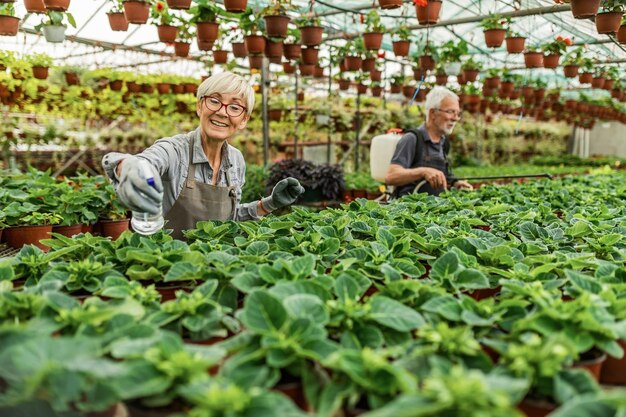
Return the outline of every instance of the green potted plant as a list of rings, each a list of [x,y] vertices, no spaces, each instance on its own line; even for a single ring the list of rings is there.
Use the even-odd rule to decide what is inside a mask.
[[[442,4],[442,0],[414,0],[415,7],[416,11],[416,16],[420,25],[429,25],[437,23],[439,17],[440,11]]]
[[[580,67],[579,69],[580,73],[579,78],[579,82],[583,84],[588,84],[592,82],[593,75],[595,66],[594,60],[588,57],[582,57],[580,61]]]
[[[544,55],[541,51],[541,46],[535,45],[527,45],[524,54],[524,60],[526,68],[536,68],[543,67]]]
[[[162,1],[158,1],[152,5],[150,17],[151,17],[151,23],[157,27],[158,40],[165,43],[172,43],[176,40],[178,28],[172,24],[174,21],[174,17],[171,13],[170,15],[168,6]]]
[[[466,82],[472,82],[476,81],[477,77],[481,70],[484,65],[480,62],[474,60],[472,56],[471,56],[462,63],[463,77]]]
[[[304,45],[313,47],[321,44],[322,40],[323,30],[320,19],[317,15],[311,13],[307,14],[303,14],[298,18],[296,20],[296,26],[301,30],[301,43]]]
[[[567,46],[571,46],[572,42],[570,38],[564,38],[561,36],[557,36],[554,41],[548,42],[541,45],[541,48],[544,53],[544,58],[543,60],[545,68],[550,68],[552,69],[558,67],[560,56],[566,53]]]
[[[16,36],[18,30],[20,19],[15,16],[15,8],[13,3],[9,2],[0,3],[0,35],[7,36]]]
[[[126,18],[124,14],[124,8],[121,0],[108,0],[110,8],[107,14],[110,26],[113,31],[128,31],[129,23]]]
[[[26,60],[30,63],[32,67],[33,77],[37,79],[47,79],[50,66],[51,68],[53,62],[51,57],[45,53],[34,53],[26,56]]]
[[[113,187],[106,187],[105,190],[108,196],[108,204],[100,215],[99,226],[102,235],[110,237],[115,240],[125,231],[129,229],[130,221],[128,214],[127,208],[121,204]]]
[[[455,76],[459,74],[461,70],[461,57],[469,52],[467,44],[463,39],[458,42],[450,40],[440,46],[438,52],[439,58],[439,62],[443,64],[443,68],[446,74]]]
[[[292,2],[292,0],[270,0],[269,5],[260,10],[260,16],[264,17],[266,33],[268,37],[281,38],[286,38],[288,26],[290,19],[286,12],[295,10],[296,6]]]
[[[244,43],[249,54],[256,55],[263,54],[265,47],[265,37],[261,35],[260,27],[263,23],[252,9],[248,8],[245,12],[240,15],[239,20],[239,28],[244,32]]]
[[[124,12],[126,19],[129,23],[138,24],[144,24],[148,21],[150,13],[150,7],[154,0],[123,0],[123,4]]]
[[[600,34],[615,34],[619,30],[623,14],[626,7],[626,1],[622,0],[602,0],[601,7],[602,12],[598,13],[595,17],[595,21],[597,32]]]
[[[498,14],[492,14],[480,21],[480,25],[483,29],[486,44],[488,47],[495,48],[500,47],[504,41],[507,29],[510,25],[511,21],[510,17],[503,17]]]
[[[283,45],[285,58],[289,60],[295,60],[300,59],[302,55],[301,32],[299,28],[289,28],[287,34],[286,38]]]
[[[197,36],[199,41],[208,42],[213,42],[218,36],[218,31],[219,25],[216,18],[222,13],[222,9],[213,1],[207,0],[197,0],[189,10],[189,12],[192,16],[189,23],[195,23],[197,30]]]
[[[394,55],[399,56],[405,57],[409,55],[411,40],[410,40],[412,33],[408,28],[408,27],[405,21],[404,23],[394,28],[391,33],[392,35],[392,44]]]
[[[175,55],[181,57],[188,57],[191,43],[191,41],[193,38],[193,34],[191,31],[191,23],[184,18],[177,15],[177,34],[176,39],[174,42]]]
[[[582,61],[583,47],[579,46],[566,54],[562,62],[563,66],[563,70],[565,77],[572,78],[577,77]]]
[[[385,27],[382,22],[379,14],[376,9],[371,9],[365,17],[364,22],[366,27],[363,36],[364,45],[367,50],[376,50],[380,49],[382,42],[383,34],[385,31]]]
[[[513,54],[522,53],[524,49],[526,38],[520,34],[514,31],[509,27],[507,31],[505,39],[507,51],[508,53]]]
[[[65,39],[65,32],[67,28],[67,24],[69,24],[76,29],[76,23],[72,14],[68,12],[52,11],[48,11],[44,17],[41,23],[35,26],[35,30],[39,31],[43,29],[44,36],[48,42],[55,43],[62,43]]]

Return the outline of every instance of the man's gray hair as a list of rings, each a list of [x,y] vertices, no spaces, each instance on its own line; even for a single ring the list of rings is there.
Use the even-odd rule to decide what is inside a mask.
[[[440,86],[436,86],[427,94],[425,103],[426,117],[427,123],[429,119],[430,110],[440,108],[442,101],[446,98],[451,98],[459,101],[459,97],[453,92],[444,87]]]
[[[198,103],[203,97],[215,94],[233,94],[241,98],[246,107],[247,114],[250,115],[253,111],[255,100],[254,92],[252,88],[245,78],[231,72],[227,71],[211,76],[202,82],[198,88],[197,93],[197,97]]]

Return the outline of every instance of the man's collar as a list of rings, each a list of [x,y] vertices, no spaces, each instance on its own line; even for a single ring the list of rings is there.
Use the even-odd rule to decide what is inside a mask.
[[[425,141],[428,142],[434,143],[431,138],[426,126],[426,123],[423,123],[418,129],[423,131],[424,135]],[[443,133],[440,137],[440,141],[437,143],[441,143],[446,139],[446,135],[444,134]]]

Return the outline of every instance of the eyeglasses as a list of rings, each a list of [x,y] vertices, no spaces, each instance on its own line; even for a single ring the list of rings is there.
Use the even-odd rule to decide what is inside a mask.
[[[225,107],[227,115],[233,117],[237,117],[241,115],[246,109],[246,107],[234,103],[228,104],[224,103],[220,100],[215,97],[209,96],[205,96],[204,99],[205,107],[209,110],[215,112],[219,111],[224,107]]]
[[[462,116],[462,111],[456,111],[451,109],[445,110],[437,108],[433,109],[439,111],[440,111],[445,113],[451,116],[456,116],[457,118],[461,118]]]

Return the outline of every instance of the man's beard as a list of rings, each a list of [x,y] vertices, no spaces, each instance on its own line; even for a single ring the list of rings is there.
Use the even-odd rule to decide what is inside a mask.
[[[447,135],[450,135],[452,132],[456,124],[457,123],[455,123],[450,126],[449,128],[447,124],[442,127],[443,132]]]

